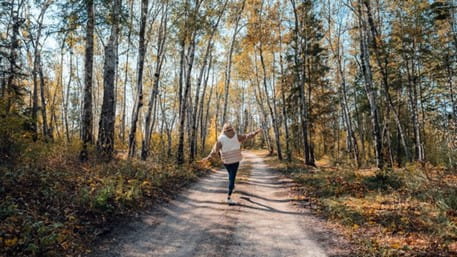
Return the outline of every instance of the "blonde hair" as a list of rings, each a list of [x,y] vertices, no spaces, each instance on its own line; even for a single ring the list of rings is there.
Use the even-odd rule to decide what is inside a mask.
[[[223,126],[221,133],[222,134],[227,131],[231,130],[235,131],[235,130],[232,125],[231,123],[225,123]]]

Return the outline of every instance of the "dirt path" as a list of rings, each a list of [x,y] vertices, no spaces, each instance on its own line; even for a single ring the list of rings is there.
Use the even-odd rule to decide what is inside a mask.
[[[150,256],[190,257],[195,256],[302,256],[318,257],[323,256],[346,256],[343,241],[326,228],[322,221],[310,216],[304,208],[298,208],[291,198],[289,181],[269,170],[260,157],[250,152],[245,152],[243,164],[252,166],[249,179],[241,181],[237,184],[234,199],[240,204],[236,206],[229,206],[225,203],[226,193],[227,175],[225,170],[221,170],[203,179],[185,191],[174,200],[162,206],[127,225],[118,228],[99,244],[95,252],[91,256],[97,257],[120,256],[133,256],[137,257]]]

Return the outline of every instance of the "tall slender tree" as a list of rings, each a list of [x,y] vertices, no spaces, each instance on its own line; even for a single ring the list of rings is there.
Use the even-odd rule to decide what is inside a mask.
[[[363,10],[363,5],[362,0],[358,0],[357,7],[357,11],[359,27],[360,46],[361,60],[366,92],[370,107],[371,122],[373,127],[373,136],[376,160],[376,164],[378,168],[382,169],[384,165],[383,151],[382,146],[382,139],[380,121],[378,105],[377,100],[377,92],[373,82],[373,78],[372,67],[370,60],[370,51],[368,45],[369,43],[367,22],[366,19],[366,15]]]
[[[197,116],[199,110],[198,109],[200,101],[200,91],[202,84],[204,78],[205,70],[209,68],[209,65],[207,68],[208,61],[212,51],[213,47],[213,39],[217,31],[220,22],[224,13],[225,13],[228,2],[228,0],[224,0],[223,4],[218,11],[216,15],[216,20],[213,25],[209,27],[209,37],[203,57],[203,62],[200,68],[199,74],[197,79],[195,97],[195,101],[192,113],[191,120],[191,126],[190,151],[189,157],[190,161],[194,160],[197,150],[197,127],[198,123]]]
[[[225,89],[224,100],[224,104],[221,124],[224,124],[227,120],[227,111],[229,98],[229,94],[231,78],[232,67],[233,57],[233,51],[235,50],[236,38],[240,31],[239,32],[240,21],[244,10],[246,5],[246,0],[241,0],[241,2],[239,8],[237,8],[235,20],[235,24],[231,40],[230,47],[228,52],[227,63],[225,72],[224,91]]]
[[[169,5],[168,1],[165,1],[163,7],[162,15],[160,24],[159,29],[159,33],[157,41],[157,47],[155,69],[154,73],[153,84],[150,95],[147,112],[145,117],[144,130],[145,135],[142,142],[141,157],[144,161],[148,157],[153,127],[153,120],[152,116],[154,107],[158,105],[157,100],[159,93],[159,85],[162,68],[164,62],[164,58],[166,47],[166,43],[168,31],[168,17]]]
[[[147,20],[149,0],[141,0],[141,11],[139,39],[138,57],[137,70],[137,96],[135,101],[135,105],[132,112],[132,120],[129,137],[129,149],[128,153],[129,157],[133,157],[135,154],[136,142],[136,138],[137,124],[140,111],[143,104],[143,76],[144,64],[145,56],[147,48],[145,41],[145,36]]]
[[[82,116],[82,125],[81,130],[82,139],[83,143],[82,148],[80,155],[80,160],[85,162],[88,158],[88,154],[87,150],[88,144],[93,142],[92,128],[93,130],[92,95],[92,79],[93,71],[94,39],[95,21],[94,0],[87,0],[85,4],[86,4],[87,19],[86,32],[85,66],[84,81],[84,94]]]
[[[103,100],[102,109],[100,114],[99,131],[97,147],[103,157],[109,160],[111,160],[114,149],[114,134],[115,112],[115,92],[114,88],[116,69],[118,58],[118,51],[117,53],[119,30],[119,25],[121,5],[121,0],[114,0],[110,6],[111,14],[111,33],[105,49],[105,55],[103,73]]]

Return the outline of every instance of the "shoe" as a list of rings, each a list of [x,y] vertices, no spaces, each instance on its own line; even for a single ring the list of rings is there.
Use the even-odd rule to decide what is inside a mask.
[[[228,204],[231,205],[236,205],[237,203],[233,200],[230,198],[228,198],[227,201]]]

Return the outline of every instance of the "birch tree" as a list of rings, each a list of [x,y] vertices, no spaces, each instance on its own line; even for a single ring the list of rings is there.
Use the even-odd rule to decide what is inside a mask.
[[[121,0],[113,0],[111,7],[111,32],[106,46],[105,47],[105,53],[103,73],[103,100],[102,109],[100,114],[99,131],[97,145],[97,147],[103,157],[111,160],[114,149],[114,134],[115,112],[115,92],[114,88],[116,69],[118,58],[118,51],[117,53],[119,30],[119,24],[121,5]]]
[[[83,143],[82,150],[80,154],[80,159],[85,162],[88,158],[88,154],[87,150],[88,144],[93,142],[92,128],[93,130],[92,95],[92,84],[93,66],[94,44],[95,17],[94,4],[94,0],[87,0],[85,4],[86,4],[86,10],[88,18],[86,28],[86,38],[85,61],[84,88],[84,95],[82,115],[82,139]]]
[[[133,157],[135,155],[136,141],[137,122],[141,108],[143,105],[143,77],[144,63],[146,51],[147,47],[145,43],[145,36],[147,19],[149,4],[149,0],[141,0],[141,15],[140,22],[139,43],[138,52],[137,75],[137,96],[135,101],[135,105],[132,112],[132,120],[129,137],[129,149],[128,153],[129,157]]]

